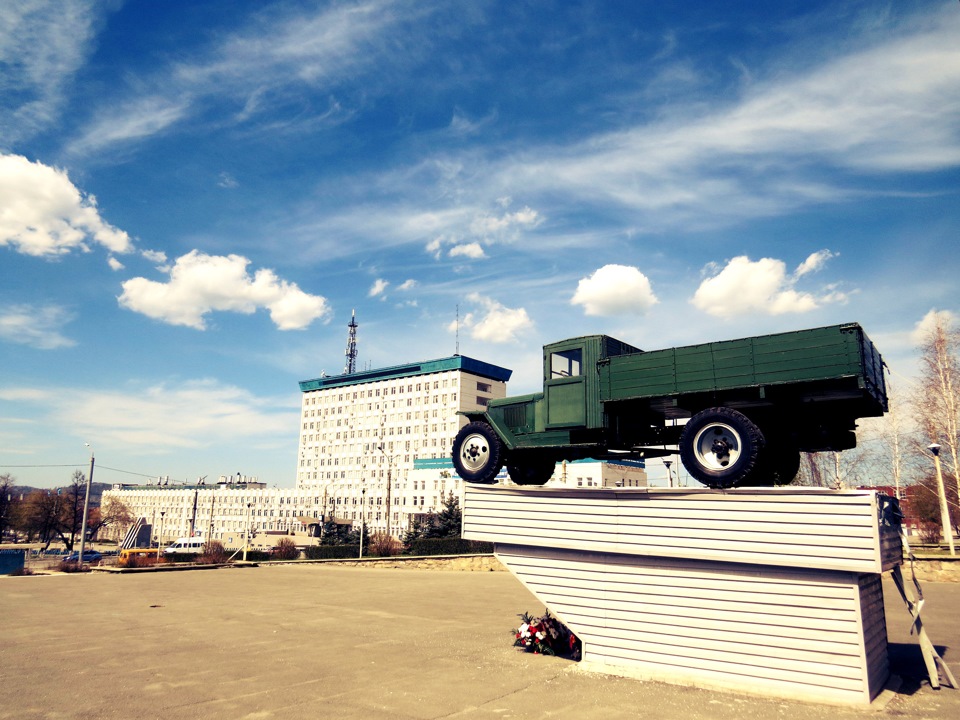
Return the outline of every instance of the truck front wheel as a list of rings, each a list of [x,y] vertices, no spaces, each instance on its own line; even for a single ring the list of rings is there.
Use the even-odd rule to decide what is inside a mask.
[[[499,437],[489,424],[481,421],[475,421],[467,424],[459,431],[453,443],[452,458],[457,473],[464,481],[485,484],[494,484],[503,463],[503,445]]]
[[[764,443],[763,435],[757,426],[741,412],[725,407],[718,407],[705,410],[693,416],[682,432],[679,445],[680,457],[687,471],[696,479],[711,488],[725,488],[734,487],[750,474],[755,466]]]

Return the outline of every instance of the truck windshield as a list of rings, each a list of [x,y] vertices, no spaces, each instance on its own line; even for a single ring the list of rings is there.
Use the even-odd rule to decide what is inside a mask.
[[[581,375],[582,357],[582,348],[575,348],[575,349],[551,353],[551,378],[572,377]]]

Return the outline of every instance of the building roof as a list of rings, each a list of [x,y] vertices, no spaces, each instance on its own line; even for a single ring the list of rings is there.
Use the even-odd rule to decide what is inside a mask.
[[[350,386],[386,380],[430,374],[454,370],[459,370],[492,380],[506,382],[511,378],[512,370],[460,355],[456,355],[447,358],[411,363],[389,367],[303,381],[299,383],[301,392],[313,391],[328,388]]]

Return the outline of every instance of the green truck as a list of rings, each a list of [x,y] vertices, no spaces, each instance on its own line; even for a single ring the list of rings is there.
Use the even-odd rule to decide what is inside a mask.
[[[881,416],[888,409],[882,357],[857,323],[645,352],[604,334],[578,337],[546,345],[543,352],[543,392],[491,400],[485,411],[464,413],[468,419],[455,438],[451,454],[458,474],[467,482],[493,483],[504,464],[512,480],[520,485],[542,485],[551,477],[558,462],[588,459],[606,460],[655,458],[678,454],[689,474],[710,488],[788,484],[798,473],[801,452],[838,451],[856,447],[855,423],[859,418]]]

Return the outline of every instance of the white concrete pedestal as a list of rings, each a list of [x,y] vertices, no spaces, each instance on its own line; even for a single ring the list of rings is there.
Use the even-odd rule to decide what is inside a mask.
[[[464,538],[494,542],[496,555],[583,643],[583,661],[588,669],[683,684],[849,704],[868,704],[882,688],[889,674],[886,632],[880,574],[901,562],[899,529],[885,511],[886,499],[872,491],[832,491],[802,488],[756,488],[725,491],[673,489],[583,490],[468,485],[464,494]]]

